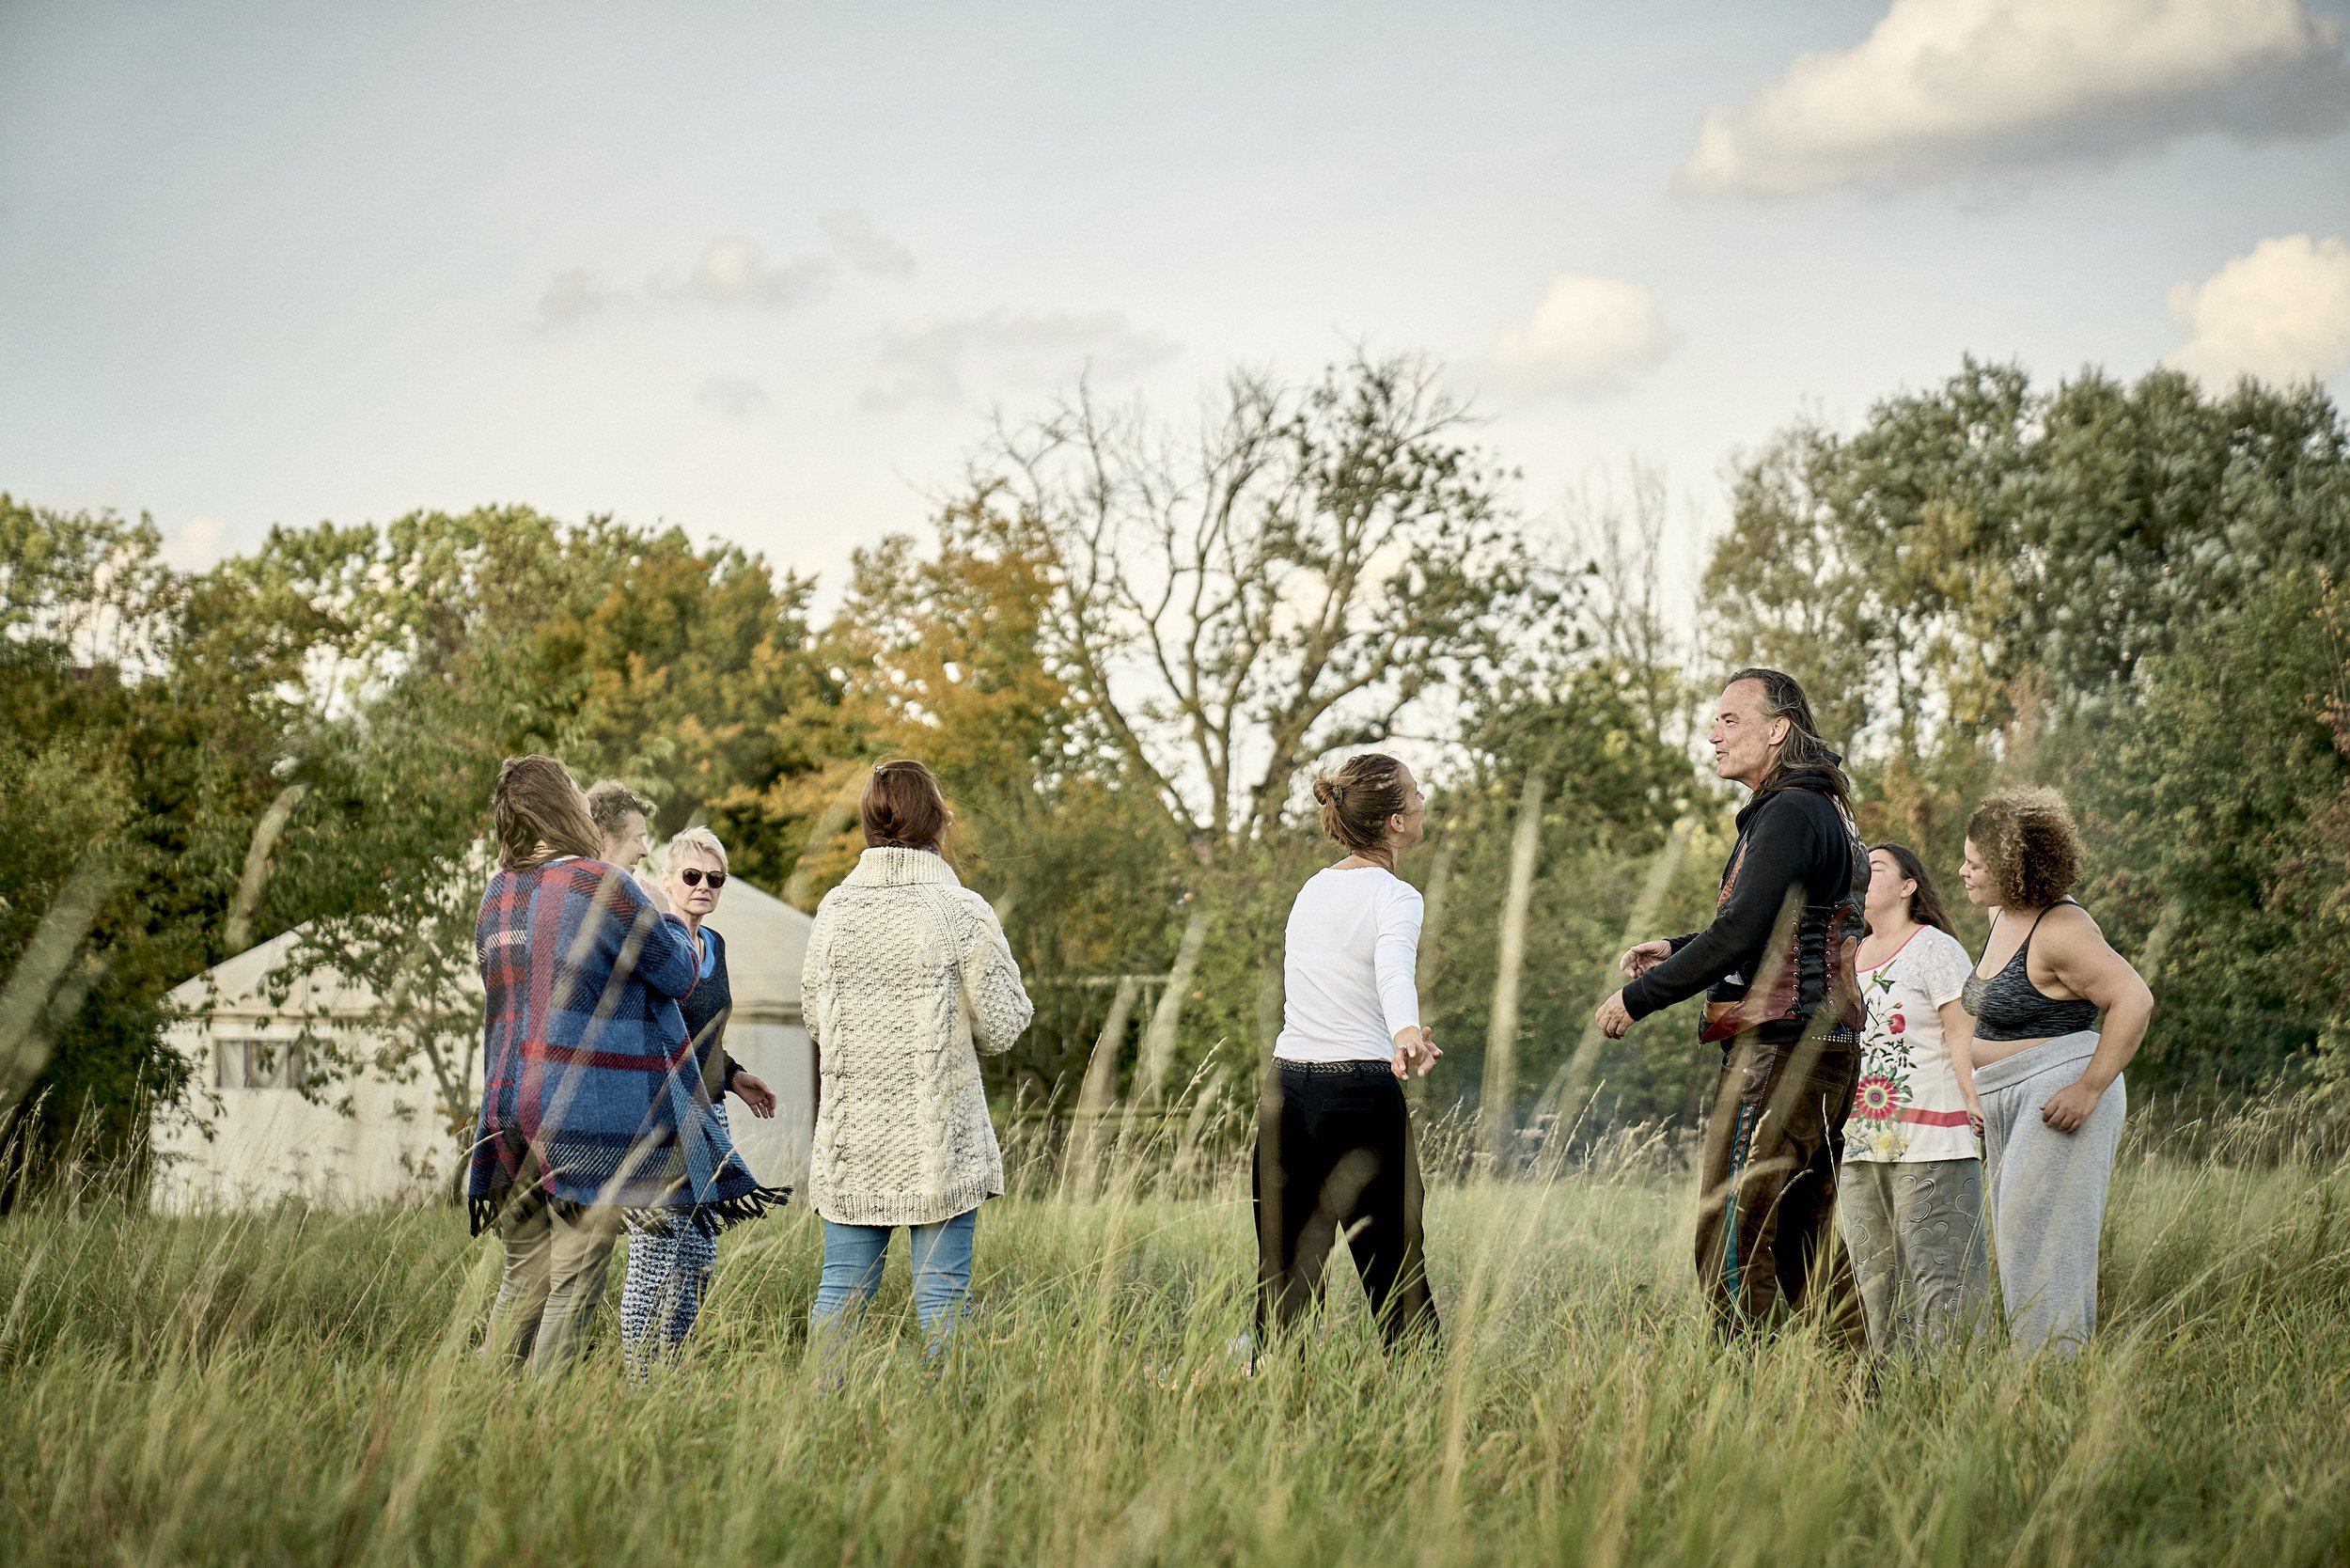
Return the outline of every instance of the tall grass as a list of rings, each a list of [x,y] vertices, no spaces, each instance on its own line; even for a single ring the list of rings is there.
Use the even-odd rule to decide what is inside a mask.
[[[568,1380],[520,1383],[472,1353],[497,1264],[450,1210],[153,1218],[102,1192],[29,1205],[0,1225],[0,1553],[8,1561],[736,1562],[2345,1563],[2350,1554],[2350,1168],[2276,1152],[2257,1163],[2184,1158],[2140,1138],[2124,1153],[2107,1236],[2104,1331],[2076,1362],[2026,1362],[2001,1350],[1867,1368],[1801,1331],[1725,1348],[1704,1327],[1686,1263],[1690,1183],[1654,1136],[1492,1181],[1464,1153],[1431,1196],[1431,1257],[1447,1338],[1437,1353],[1381,1356],[1351,1279],[1337,1279],[1328,1321],[1248,1374],[1231,1341],[1247,1327],[1254,1253],[1233,1143],[1215,1134],[1169,1118],[1104,1150],[1083,1180],[1042,1141],[1014,1148],[1018,1190],[981,1215],[975,1312],[943,1372],[926,1369],[909,1316],[901,1244],[882,1300],[845,1360],[805,1354],[820,1238],[803,1209],[729,1233],[699,1333],[649,1389],[626,1385],[609,1334]]]

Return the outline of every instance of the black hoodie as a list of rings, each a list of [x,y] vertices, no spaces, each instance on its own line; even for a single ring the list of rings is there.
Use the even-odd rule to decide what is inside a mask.
[[[1624,987],[1622,1001],[1636,1020],[1707,990],[1709,1006],[1702,1038],[1727,1040],[1745,1027],[1757,1027],[1766,1043],[1799,1038],[1813,1013],[1834,994],[1840,1015],[1830,1026],[1841,1031],[1851,1001],[1850,946],[1859,937],[1869,865],[1866,850],[1833,794],[1836,778],[1825,767],[1788,769],[1757,792],[1736,817],[1739,834],[1723,873],[1716,920],[1702,933],[1672,939],[1673,954]],[[1772,955],[1774,931],[1792,903],[1797,911],[1793,930],[1780,943],[1794,952]],[[1767,964],[1772,983],[1749,1004],[1748,990]]]

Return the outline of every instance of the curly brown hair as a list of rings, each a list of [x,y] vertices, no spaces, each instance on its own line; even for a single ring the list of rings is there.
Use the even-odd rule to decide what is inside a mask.
[[[655,810],[655,804],[617,779],[603,779],[589,787],[586,792],[589,815],[602,834],[617,841],[621,836],[630,813],[641,813],[650,821]]]
[[[2077,883],[2083,866],[2083,850],[2076,824],[2063,797],[2053,789],[2018,787],[2000,790],[1984,800],[1967,821],[1966,834],[1995,885],[2003,908],[2045,908],[2064,899]]]

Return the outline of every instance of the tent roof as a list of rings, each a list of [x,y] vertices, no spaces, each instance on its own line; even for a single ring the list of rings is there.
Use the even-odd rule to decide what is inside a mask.
[[[708,923],[727,939],[735,1017],[748,1021],[796,1023],[800,1020],[800,983],[811,917],[740,879],[730,879],[717,912]],[[263,990],[263,979],[283,961],[300,935],[299,929],[280,933],[173,989],[172,1001],[197,1010],[210,1004],[215,1017],[250,1018],[358,1014],[374,1005],[371,992],[326,970],[303,980],[282,1006],[272,1002]]]
[[[301,935],[301,927],[279,934],[227,960],[169,992],[172,1002],[196,1010],[211,1005],[214,1017],[258,1018],[282,1015],[289,1018],[317,1014],[350,1015],[371,1008],[375,999],[368,988],[347,981],[332,971],[318,971],[297,982],[283,1005],[273,1002],[262,985],[268,974],[281,964]]]

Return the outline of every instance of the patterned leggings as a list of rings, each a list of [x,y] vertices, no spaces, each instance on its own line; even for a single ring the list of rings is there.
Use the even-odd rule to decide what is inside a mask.
[[[695,1325],[715,1258],[715,1238],[684,1224],[666,1233],[628,1224],[628,1261],[620,1309],[623,1356],[632,1381],[645,1382],[662,1353],[682,1343]],[[721,1133],[729,1132],[724,1104],[713,1103],[714,1119]]]
[[[633,1381],[645,1381],[662,1353],[682,1342],[695,1325],[715,1257],[714,1239],[685,1224],[667,1233],[629,1225],[628,1262],[620,1309],[623,1356]]]

